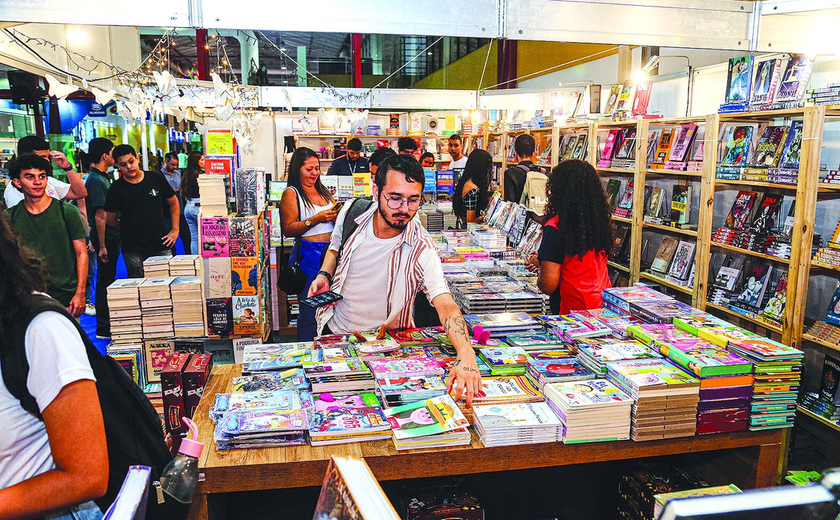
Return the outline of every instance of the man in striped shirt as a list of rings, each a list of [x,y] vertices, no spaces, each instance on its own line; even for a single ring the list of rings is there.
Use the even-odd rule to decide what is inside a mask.
[[[389,328],[413,327],[413,301],[421,289],[435,308],[457,352],[457,358],[447,383],[458,400],[464,394],[468,405],[480,390],[481,381],[466,322],[448,290],[443,274],[439,257],[430,236],[415,216],[420,206],[425,173],[417,160],[407,155],[398,155],[384,160],[375,176],[373,192],[374,204],[354,220],[358,226],[342,247],[343,231],[351,204],[345,204],[337,219],[330,246],[319,274],[312,283],[309,297],[329,290],[341,294],[344,298],[332,306],[319,308],[317,316],[319,334],[377,330],[384,324]]]

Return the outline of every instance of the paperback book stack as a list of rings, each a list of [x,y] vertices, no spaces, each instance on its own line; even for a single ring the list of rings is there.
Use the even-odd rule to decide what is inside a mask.
[[[548,405],[544,401],[539,403],[501,404],[474,406],[473,423],[484,446],[489,447],[552,442],[560,441],[561,429],[561,422]]]
[[[131,343],[142,342],[143,338],[139,288],[145,279],[140,278],[136,279],[118,279],[107,288],[107,298],[111,328],[111,340],[115,343]]]
[[[510,334],[534,332],[543,330],[541,324],[533,318],[528,313],[522,312],[514,313],[486,314],[469,314],[464,317],[470,328],[474,332],[476,327],[481,326],[485,331],[489,331],[491,337],[503,337]]]
[[[376,391],[385,406],[390,408],[445,395],[447,386],[443,376],[404,376],[402,377],[388,377],[376,379]]]
[[[176,255],[169,260],[169,272],[168,276],[176,277],[185,276],[197,276],[201,277],[203,274],[201,256],[197,254],[191,255]]]
[[[590,320],[594,320],[604,325],[611,330],[612,336],[621,339],[627,339],[629,336],[627,332],[627,327],[633,324],[642,323],[642,320],[634,316],[620,315],[608,310],[602,308],[600,309],[594,309],[577,311],[573,311],[572,315],[578,318],[585,318]]]
[[[302,365],[306,376],[310,381],[314,393],[320,393],[327,392],[349,394],[361,392],[369,392],[374,390],[374,381],[371,373],[363,361],[358,357],[350,355],[341,348],[313,348],[308,356],[304,358]]]
[[[167,338],[173,337],[174,333],[173,324],[173,307],[170,286],[175,279],[171,277],[164,278],[146,278],[139,288],[140,304],[142,312],[143,338],[147,340]]]
[[[201,203],[201,211],[200,213],[202,217],[224,217],[228,215],[226,190],[225,185],[226,175],[200,175],[198,178],[198,184]]]
[[[483,377],[481,390],[482,394],[473,397],[473,405],[496,404],[509,404],[543,402],[545,398],[538,388],[526,376],[500,376],[496,377]],[[462,407],[462,411],[466,414],[472,413],[470,409]]]
[[[704,329],[701,333],[707,332],[711,341],[717,340],[720,344],[726,339],[728,349],[743,358],[753,362],[755,380],[751,405],[750,430],[757,430],[792,427],[795,417],[795,407],[801,383],[803,352],[736,327],[721,329]]]
[[[505,339],[506,343],[514,347],[518,347],[528,351],[554,349],[567,349],[566,344],[561,341],[556,335],[548,333],[529,333],[525,334],[514,334],[508,335]]]
[[[611,334],[611,329],[598,319],[578,314],[576,314],[554,316],[548,315],[540,315],[535,318],[566,345],[576,345],[577,341],[581,339],[603,337]]]
[[[295,343],[271,344],[259,344],[245,345],[242,355],[243,373],[246,374],[262,372],[274,372],[300,368],[304,359],[311,355],[312,342],[297,342]]]
[[[172,257],[168,255],[164,256],[155,256],[147,258],[143,263],[144,278],[153,278],[170,277],[170,269],[169,264]]]
[[[508,375],[524,375],[525,373],[527,358],[526,351],[519,347],[496,347],[494,348],[483,348],[479,350],[479,357],[490,367],[491,375],[495,376]]]
[[[697,434],[731,432],[745,430],[748,426],[750,415],[750,400],[753,388],[753,368],[752,363],[730,352],[723,346],[703,340],[673,325],[647,325],[630,327],[636,337],[640,337],[652,348],[658,349],[661,354],[693,375],[700,379],[700,384],[697,423]]]
[[[229,393],[217,393],[214,397],[214,402],[209,411],[209,417],[215,424],[227,413],[242,411],[269,410],[269,411],[298,409],[306,407],[301,399],[301,393],[291,388],[282,389],[245,391]]]
[[[595,373],[585,366],[581,361],[574,357],[559,358],[551,359],[538,359],[528,356],[526,375],[536,386],[542,390],[545,385],[549,383],[558,383],[596,378]]]
[[[391,426],[393,440],[397,450],[454,446],[471,444],[471,435],[467,428],[469,423],[466,418],[451,397],[447,394],[441,396],[385,410],[385,414]]]
[[[380,406],[377,397],[372,393],[363,393],[344,396],[337,399],[330,394],[315,395],[314,400],[314,408],[310,415],[309,435],[311,445],[316,446],[384,439],[390,438],[391,432],[391,427]]]
[[[693,436],[696,430],[697,410],[699,399],[700,381],[665,359],[645,360],[608,363],[607,379],[633,397],[631,437],[636,441]]]
[[[172,301],[172,313],[174,332],[174,337],[196,337],[205,335],[205,321],[204,314],[205,306],[203,297],[202,278],[195,276],[180,276],[174,278],[170,286]]]
[[[840,344],[840,328],[821,321],[817,321],[808,329],[807,333],[820,339],[821,340],[834,344]]]
[[[306,444],[306,436],[309,426],[307,412],[299,407],[288,409],[274,409],[240,410],[227,413],[217,422],[214,437],[217,449],[222,450],[242,448],[254,448],[288,446]]]
[[[746,256],[742,254],[736,254],[734,255],[726,255],[711,286],[710,285],[708,296],[708,301],[720,306],[727,307],[732,299],[738,296],[736,289],[739,285],[746,260]]]
[[[631,423],[631,408],[634,400],[610,382],[602,379],[593,379],[564,383],[552,383],[545,386],[545,395],[551,408],[558,416],[562,424],[562,439],[564,443],[574,443],[621,440],[626,440],[630,437]]]
[[[659,358],[661,357],[658,353],[650,349],[641,343],[633,341],[622,341],[616,342],[597,344],[585,344],[579,345],[578,356],[579,360],[599,377],[606,377],[608,369],[608,363],[620,361],[641,360]]]
[[[673,298],[644,285],[637,285],[629,287],[615,287],[602,290],[603,304],[603,308],[619,315],[631,315],[631,310],[635,304],[648,301],[659,302],[675,301]]]

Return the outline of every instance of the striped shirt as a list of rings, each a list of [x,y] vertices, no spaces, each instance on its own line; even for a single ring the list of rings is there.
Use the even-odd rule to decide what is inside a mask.
[[[363,294],[343,294],[342,292],[355,251],[365,243],[367,227],[371,226],[378,207],[375,203],[356,219],[358,226],[345,244],[334,275],[331,290],[345,297],[336,305],[351,306],[346,314],[351,314],[354,303],[362,300],[379,299],[386,310],[386,323],[389,328],[413,327],[413,305],[416,294],[422,289],[431,303],[438,295],[449,292],[443,275],[440,259],[431,237],[416,216],[409,221],[388,257],[366,266],[370,271],[387,269],[387,287],[372,287]],[[351,204],[346,203],[337,218],[329,249],[338,252],[340,248],[344,220]],[[334,315],[335,306],[320,307],[316,316],[319,334]]]

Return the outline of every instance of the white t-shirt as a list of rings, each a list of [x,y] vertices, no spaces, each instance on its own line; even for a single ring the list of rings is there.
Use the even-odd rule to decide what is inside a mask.
[[[58,200],[63,200],[67,195],[70,189],[70,185],[53,177],[47,177],[47,186],[45,190],[46,194],[51,197]],[[10,181],[4,192],[4,198],[7,209],[18,204],[24,197],[21,191],[16,188]]]
[[[364,240],[353,254],[342,290],[342,295],[350,295],[351,303],[346,297],[337,303],[333,316],[328,325],[332,333],[349,333],[354,331],[366,331],[379,329],[387,320],[388,273],[387,260],[401,239],[401,234],[387,240],[376,237],[373,228],[373,218],[364,229]]]
[[[459,168],[461,169],[465,168],[468,159],[466,155],[463,155],[461,158],[456,161],[451,161],[450,164],[449,169],[455,169]]]
[[[51,404],[64,386],[79,380],[95,380],[81,337],[73,324],[58,312],[48,311],[40,314],[30,323],[25,334],[25,349],[30,368],[27,385],[42,412]],[[24,410],[17,399],[11,395],[3,380],[0,371],[0,425],[4,426],[0,437],[0,489],[6,488],[45,472],[54,467],[46,429],[44,423]]]

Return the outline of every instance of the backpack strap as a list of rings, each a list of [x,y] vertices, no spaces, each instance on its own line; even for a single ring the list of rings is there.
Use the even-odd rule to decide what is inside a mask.
[[[34,294],[29,312],[26,319],[13,326],[10,332],[8,345],[12,348],[4,349],[0,358],[3,380],[12,395],[20,401],[23,409],[42,420],[43,420],[37,402],[29,391],[27,383],[30,367],[26,354],[25,341],[26,330],[34,318],[43,312],[54,311],[64,316],[74,324],[79,332],[86,349],[88,358],[92,355],[93,350],[98,357],[100,355],[81,328],[78,323],[60,303],[48,296],[40,294]]]
[[[358,227],[357,218],[371,207],[373,203],[373,200],[357,198],[353,200],[344,218],[342,229],[341,244],[338,253],[338,258],[340,259],[345,244],[351,235],[355,232]]]

